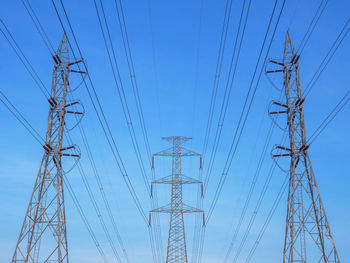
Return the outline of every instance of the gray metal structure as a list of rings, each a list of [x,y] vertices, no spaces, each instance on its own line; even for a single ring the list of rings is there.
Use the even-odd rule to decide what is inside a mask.
[[[273,158],[277,158],[290,157],[288,202],[287,211],[283,258],[284,263],[290,263],[299,262],[303,263],[310,262],[314,263],[319,262],[329,262],[340,263],[339,258],[326,215],[308,152],[309,146],[307,142],[304,117],[304,109],[303,104],[305,100],[303,96],[300,82],[299,63],[299,57],[294,48],[288,32],[287,31],[284,50],[284,57],[282,61],[270,60],[270,62],[280,68],[274,70],[270,70],[266,73],[282,72],[284,76],[283,88],[283,92],[285,96],[285,102],[272,102],[278,110],[269,112],[270,115],[285,114],[287,118],[287,128],[289,136],[289,147],[276,146]]]
[[[182,184],[202,184],[202,182],[198,180],[182,175],[182,157],[187,157],[196,156],[201,157],[201,155],[187,149],[182,146],[184,142],[189,140],[192,138],[180,136],[163,137],[162,139],[172,143],[172,147],[168,149],[152,155],[154,156],[172,157],[172,175],[152,182],[152,184],[171,184],[171,204],[153,210],[150,212],[165,213],[170,213],[169,233],[168,240],[166,263],[188,263],[186,243],[184,220],[184,213],[189,213],[198,212],[203,213],[203,210],[198,209],[184,204],[183,199]]]
[[[67,95],[69,91],[69,72],[78,72],[69,68],[80,61],[70,63],[68,43],[65,33],[62,38],[57,51],[53,56],[54,66],[50,96],[48,99],[49,105],[49,110],[45,143],[43,156],[27,210],[25,216],[12,260],[12,263],[31,263],[48,262],[69,263],[68,252],[67,234],[63,180],[62,157],[67,156],[78,158],[80,157],[76,150],[74,145],[66,147],[62,146],[66,123],[65,117],[67,113],[78,114],[82,114],[82,112],[71,111],[68,109],[79,102],[67,102]]]

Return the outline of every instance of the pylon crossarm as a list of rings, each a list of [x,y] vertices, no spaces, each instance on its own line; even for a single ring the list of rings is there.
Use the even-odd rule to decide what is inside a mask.
[[[183,204],[183,207],[176,208],[172,208],[170,203],[167,205],[163,206],[159,208],[151,210],[150,212],[153,213],[172,213],[176,212],[185,213],[197,213],[195,212],[203,213],[204,211],[200,209]]]
[[[181,178],[181,184],[201,184],[202,182],[198,180],[187,176],[181,175],[180,174]],[[154,181],[151,183],[164,184],[171,184],[173,183],[173,179],[172,175],[170,175],[165,177],[164,177]]]
[[[200,154],[187,149],[183,147],[181,147],[181,152],[173,152],[173,148],[171,146],[171,148],[161,151],[157,153],[153,154],[153,156],[169,156],[167,157],[179,156],[183,157],[190,156],[201,156]]]
[[[171,143],[172,145],[174,141],[175,139],[178,142],[182,143],[184,142],[192,139],[191,137],[179,136],[170,136],[168,137],[162,137],[162,139],[167,141]]]
[[[172,146],[171,148],[169,148],[165,150],[163,150],[157,153],[153,154],[153,156],[172,156],[174,155]]]

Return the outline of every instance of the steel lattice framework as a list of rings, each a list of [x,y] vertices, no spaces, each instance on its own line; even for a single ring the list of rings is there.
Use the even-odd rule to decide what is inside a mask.
[[[152,155],[154,156],[163,156],[172,157],[172,175],[152,182],[152,184],[171,184],[171,202],[170,204],[151,211],[151,212],[170,213],[170,219],[167,252],[166,263],[188,263],[186,243],[184,221],[184,213],[202,212],[204,211],[184,204],[183,199],[182,184],[202,184],[202,182],[198,180],[182,175],[182,157],[201,156],[200,154],[191,151],[183,147],[182,144],[186,141],[192,139],[188,137],[174,136],[161,138],[173,144],[172,147],[168,149]]]
[[[69,91],[69,72],[81,72],[69,69],[73,65],[81,61],[70,63],[67,37],[64,33],[57,51],[53,57],[54,61],[54,66],[50,96],[48,99],[50,106],[49,110],[45,144],[43,147],[45,151],[41,163],[20,233],[12,260],[13,263],[17,263],[21,262],[30,263],[47,262],[68,263],[68,252],[67,235],[63,181],[62,156],[71,156],[78,159],[81,156],[77,152],[74,145],[66,147],[62,146],[66,123],[65,118],[67,113],[82,114],[82,112],[72,111],[67,110],[71,106],[80,103],[76,102],[67,103],[67,94]]]
[[[273,154],[274,158],[290,156],[289,179],[288,204],[287,211],[283,258],[283,263],[303,262],[331,262],[338,263],[340,262],[320,194],[308,152],[309,145],[307,143],[304,118],[304,111],[303,106],[304,100],[302,93],[300,82],[299,63],[299,57],[294,48],[288,32],[287,31],[284,50],[284,57],[282,61],[278,61],[270,60],[271,63],[283,67],[280,69],[267,71],[267,73],[280,72],[284,73],[284,78],[283,91],[286,99],[285,103],[281,102],[275,102],[271,103],[279,110],[269,112],[269,114],[286,114],[290,145],[289,147],[275,146],[275,150],[280,152]]]

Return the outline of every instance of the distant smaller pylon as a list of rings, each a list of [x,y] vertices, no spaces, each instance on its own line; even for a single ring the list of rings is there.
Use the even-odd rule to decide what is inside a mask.
[[[152,169],[154,166],[154,156],[172,157],[172,173],[171,175],[152,182],[152,184],[171,184],[171,203],[151,211],[150,216],[152,212],[161,213],[170,213],[169,233],[168,240],[166,263],[188,263],[186,243],[184,221],[183,213],[192,213],[196,212],[203,213],[203,219],[204,217],[204,211],[184,204],[183,201],[182,184],[201,184],[202,188],[202,195],[203,193],[203,185],[201,181],[182,175],[182,157],[189,157],[196,156],[200,157],[200,165],[202,164],[201,155],[187,149],[182,146],[183,143],[191,139],[190,137],[176,136],[175,136],[161,138],[172,144],[172,147],[168,149],[155,154],[153,154],[152,165]],[[153,188],[151,187],[151,193]]]

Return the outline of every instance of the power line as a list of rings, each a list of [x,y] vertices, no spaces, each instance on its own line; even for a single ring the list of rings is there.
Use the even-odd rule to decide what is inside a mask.
[[[4,99],[3,100],[0,96],[0,100],[3,104],[10,112],[22,125],[32,136],[40,145],[44,145],[45,144],[45,140],[43,138],[33,127],[27,120],[19,111],[15,106],[1,90],[0,91],[0,95],[2,95]]]
[[[215,106],[219,83],[220,78],[222,69],[222,65],[225,52],[226,42],[228,32],[228,28],[231,16],[232,0],[226,0],[224,17],[222,27],[219,46],[214,79],[210,102],[209,112],[206,127],[205,136],[203,144],[202,156],[203,164],[205,163],[206,153],[210,136]],[[205,224],[201,229],[199,228],[195,229],[194,240],[194,256],[193,263],[200,263],[202,255],[204,238],[205,236]],[[200,195],[198,189],[197,196],[197,204],[199,208],[203,208],[203,201]],[[199,174],[199,179],[202,180],[202,169],[200,169]]]
[[[224,18],[220,40],[220,44],[219,47],[217,60],[214,80],[210,103],[208,118],[207,122],[205,135],[202,152],[203,160],[204,161],[206,156],[206,152],[210,135],[212,121],[215,107],[218,88],[220,78],[222,69],[222,65],[225,51],[227,35],[228,31],[228,27],[231,15],[232,4],[232,0],[226,0],[226,2]]]
[[[235,40],[233,54],[232,54],[230,66],[223,99],[220,111],[220,113],[211,153],[208,167],[204,183],[204,191],[205,193],[209,182],[213,167],[221,136],[221,134],[225,119],[231,94],[238,63],[242,45],[246,27],[250,11],[251,4],[251,0],[249,0],[245,17],[244,22],[243,21],[243,16],[246,6],[246,1],[244,0],[243,3],[240,17],[239,24]],[[238,45],[238,41],[240,34],[242,22],[243,22],[242,34]],[[238,47],[237,56],[236,51]]]
[[[322,0],[317,10],[314,15],[312,20],[307,29],[306,33],[305,33],[301,42],[296,53],[300,56],[309,40],[324,11],[328,3],[328,0]]]
[[[200,13],[199,18],[199,23],[197,37],[196,53],[195,58],[195,65],[194,84],[194,96],[193,107],[192,126],[191,133],[193,138],[195,125],[196,116],[197,96],[198,83],[199,73],[199,67],[200,49],[202,26],[203,6],[204,0],[200,0],[200,4],[199,13]]]
[[[250,174],[250,170],[252,169],[253,165],[253,160],[255,160],[256,159],[255,154],[257,152],[257,148],[258,142],[261,138],[262,130],[263,125],[266,120],[264,119],[265,115],[265,113],[264,113],[260,121],[260,123],[256,133],[257,135],[253,147],[251,147],[251,154],[250,156],[248,165],[246,167],[246,172],[243,174]],[[240,185],[237,185],[236,189],[240,189],[239,197],[235,199],[235,203],[232,207],[231,211],[238,211],[238,204],[240,204],[242,199],[243,199],[243,193],[244,187],[247,183],[248,178],[246,175],[243,180],[240,180]],[[236,225],[234,221],[236,212],[232,215],[232,219],[230,224],[230,228],[233,228],[233,231]],[[228,240],[231,236],[229,232],[227,232],[227,238],[224,239],[227,240],[223,243],[229,243],[230,246],[232,244]],[[224,258],[225,257],[227,255],[223,254]]]
[[[254,72],[247,95],[245,101],[238,124],[231,145],[228,156],[226,160],[222,174],[212,202],[209,209],[206,222],[208,222],[216,205],[217,201],[222,189],[224,183],[227,177],[228,172],[230,168],[238,146],[241,137],[254,99],[258,85],[260,81],[263,69],[263,66],[262,66],[254,89],[250,100],[248,104],[248,100],[258,68],[260,61],[270,29],[275,12],[277,6],[278,0],[276,0],[273,9],[269,22],[268,27],[260,51],[256,66]],[[264,60],[265,62],[268,55],[270,49],[278,26],[286,1],[284,0],[281,8],[279,12],[277,20],[266,53]],[[245,111],[247,105],[249,106],[245,114]],[[241,125],[243,119],[243,123],[241,127]]]
[[[131,116],[122,81],[117,61],[114,46],[111,37],[110,32],[106,18],[103,6],[102,1],[100,1],[103,19],[107,33],[108,40],[110,45],[111,53],[108,47],[107,40],[104,30],[103,31],[103,26],[100,14],[98,10],[97,4],[96,0],[94,0],[95,9],[97,14],[100,27],[103,38],[105,44],[107,55],[109,60],[118,94],[121,103],[126,124],[127,124],[132,143],[139,165],[146,189],[150,196],[149,180],[148,181],[145,169],[140,151]]]
[[[49,51],[52,56],[55,52],[55,49],[54,49],[52,44],[45,31],[29,1],[27,0],[21,0],[22,3],[31,19],[35,27],[43,40],[43,41],[45,45]]]
[[[3,35],[8,42],[15,53],[25,67],[28,72],[39,88],[42,94],[47,98],[49,97],[49,93],[43,82],[33,68],[32,65],[24,54],[22,50],[17,43],[13,37],[13,36],[4,22],[0,17],[0,22],[3,26],[5,29],[5,31],[0,28],[0,30]]]
[[[271,123],[265,142],[263,148],[262,152],[261,152],[256,171],[255,171],[249,191],[245,202],[237,225],[235,228],[234,234],[230,243],[229,249],[227,250],[224,261],[222,262],[226,263],[236,242],[237,236],[240,230],[242,224],[249,204],[260,173],[264,158],[265,158],[268,147],[269,144],[272,136],[273,130],[274,125]]]
[[[266,219],[258,234],[258,236],[251,249],[245,261],[245,263],[249,263],[256,250],[258,246],[261,242],[261,240],[271,220],[283,196],[283,195],[287,188],[288,184],[288,176],[286,176],[274,201]]]
[[[121,77],[115,51],[109,28],[104,9],[103,2],[100,0],[100,6],[102,11],[102,15],[107,34],[109,45],[111,50],[111,54],[107,43],[107,39],[104,31],[100,14],[95,0],[94,3],[101,31],[105,45],[107,54],[110,64],[120,100],[121,102],[125,120],[129,130],[129,134],[132,140],[133,147],[137,158],[143,179],[148,193],[150,194],[149,184],[138,142],[135,132],[131,115],[129,109],[128,102],[125,95],[124,86]],[[140,123],[148,157],[149,163],[151,166],[151,153],[146,126],[145,124],[143,111],[137,84],[135,70],[126,28],[126,24],[123,10],[121,2],[119,0],[119,9],[116,0],[115,2],[118,19],[123,41],[124,49],[127,60],[131,83]],[[159,255],[160,243],[159,236],[160,230],[156,234],[156,238],[158,253]],[[156,207],[155,203],[151,198],[151,203],[152,209]],[[153,179],[155,171],[151,170]],[[159,226],[159,223],[155,224]]]
[[[98,185],[101,195],[107,211],[113,227],[113,229],[117,237],[118,242],[123,252],[125,258],[127,262],[130,262],[128,254],[125,248],[124,243],[119,232],[114,215],[113,214],[108,200],[98,171],[92,153],[87,137],[82,124],[80,124],[79,126],[78,124],[79,131],[83,139],[84,145],[88,154],[88,158],[90,162],[92,169]]]
[[[236,227],[231,241],[228,249],[225,256],[224,261],[225,262],[227,262],[229,257],[236,242],[237,236],[239,232],[247,211],[250,202],[258,179],[260,175],[261,169],[267,152],[268,146],[271,140],[275,127],[274,123],[276,118],[276,116],[275,115],[269,127],[268,132],[266,138],[263,145],[263,148],[258,161],[257,167],[254,174],[248,194],[244,203],[243,209],[240,216],[238,223]],[[281,97],[282,96],[282,92],[281,91],[280,96]],[[259,138],[260,134],[259,132],[258,134],[258,138]]]
[[[304,98],[308,96],[312,89],[315,85],[317,81],[320,77],[338,49],[349,32],[350,30],[350,25],[348,28],[349,22],[350,24],[350,19],[348,19],[340,32],[328,51],[326,55],[321,62],[316,71],[307,85],[305,89],[305,93]]]
[[[126,55],[130,78],[132,86],[133,93],[137,108],[137,110],[144,140],[144,142],[148,156],[150,167],[151,165],[152,153],[150,147],[147,130],[145,122],[143,110],[137,82],[136,75],[133,58],[130,45],[129,40],[126,24],[124,12],[121,0],[114,0],[115,4],[122,37],[125,54]],[[101,6],[102,8],[102,0],[100,0]],[[118,6],[118,1],[119,3],[119,9]]]
[[[93,193],[90,185],[86,177],[83,167],[79,161],[77,164],[78,171],[80,175],[84,185],[89,197],[90,201],[92,204],[96,214],[98,218],[102,228],[106,236],[107,240],[109,244],[118,263],[121,263],[121,260],[114,243],[110,235],[110,231],[108,229],[95,197]],[[67,138],[69,143],[72,145],[72,140],[70,134],[66,131]],[[78,153],[75,149],[75,154],[79,154]]]
[[[113,135],[111,132],[110,127],[107,120],[105,115],[100,101],[90,75],[87,69],[86,61],[83,61],[84,67],[87,73],[87,77],[92,89],[92,94],[87,84],[85,79],[83,79],[83,82],[93,106],[104,134],[106,138],[112,152],[114,158],[130,193],[135,204],[141,216],[146,224],[148,224],[148,221],[138,197],[132,185],[129,177],[127,173],[119,152]],[[81,57],[83,56],[72,27],[62,1],[60,1],[62,7],[76,46]],[[61,18],[54,0],[51,0],[62,28],[66,32],[63,22]],[[71,46],[72,53],[75,58],[76,58],[74,51]],[[97,106],[93,98],[93,94],[96,100]],[[68,42],[71,47],[69,40]],[[99,113],[98,108],[100,111]]]
[[[268,188],[270,183],[276,167],[276,163],[273,162],[270,168],[268,175],[265,180],[264,184],[258,199],[252,215],[247,226],[241,241],[234,257],[234,258],[233,262],[237,262],[237,260],[245,245],[250,231],[255,221],[257,215],[261,206],[263,200]],[[283,133],[282,140],[281,138],[281,143],[283,144],[287,138],[286,133]],[[259,168],[259,172],[260,174],[261,167]]]
[[[117,13],[118,20],[121,32],[125,54],[126,55],[129,72],[134,98],[136,103],[139,120],[142,131],[143,138],[146,150],[148,157],[148,161],[151,168],[152,166],[152,152],[150,147],[147,129],[145,122],[144,114],[138,86],[137,81],[133,58],[130,45],[127,29],[123,6],[121,1],[114,0]],[[163,255],[161,240],[161,232],[159,220],[159,216],[158,213],[155,217],[156,225],[155,232],[157,245],[160,261],[162,261]],[[154,193],[151,199],[151,209],[158,207],[158,200],[157,189],[155,186]],[[152,180],[155,180],[155,174],[154,169],[151,169]],[[100,0],[101,6],[102,8],[102,0]],[[159,100],[158,103],[159,106]]]
[[[239,23],[237,31],[235,38],[234,46],[229,69],[229,73],[227,79],[224,96],[221,107],[220,114],[216,131],[213,146],[210,157],[209,164],[204,182],[204,194],[207,188],[212,170],[214,163],[216,154],[219,144],[222,130],[227,110],[228,104],[230,97],[235,75],[239,59],[241,48],[243,41],[250,10],[251,4],[250,0],[246,6],[246,1],[244,1],[242,7],[240,15]],[[200,238],[200,233],[198,228],[197,230],[194,248],[198,250],[200,246],[196,243]],[[214,86],[213,92],[216,93],[215,89],[219,86]],[[210,129],[208,129],[208,138],[209,140],[210,133]],[[207,119],[210,126],[212,120]],[[202,172],[200,169],[200,177],[202,177]],[[230,9],[231,9],[232,2],[230,5]],[[206,152],[206,144],[205,146],[205,150]],[[214,109],[212,107],[212,112]],[[205,155],[206,153],[202,153]]]
[[[349,102],[350,98],[348,98],[350,93],[350,90],[348,90],[345,94],[332,110],[327,116],[321,123],[319,126],[308,139],[308,145],[311,145],[325,129],[334,119],[343,108]]]
[[[85,86],[88,92],[89,97],[92,103],[103,131],[111,150],[115,160],[123,176],[123,178],[126,184],[135,204],[137,208],[145,223],[148,225],[148,221],[145,214],[138,197],[132,185],[120,155],[113,136],[111,132],[107,121],[100,102],[95,89],[91,78],[87,70],[87,67],[84,61],[83,61],[85,69],[86,69],[88,78],[98,105],[99,110],[100,109],[105,125],[104,125],[95,103],[92,97],[92,95],[84,79],[83,81]],[[70,22],[62,1],[60,1],[71,32],[79,53],[82,58],[82,54],[78,43]],[[52,1],[54,7],[60,23],[65,32],[65,28],[61,19],[57,8],[53,0]],[[74,56],[74,51],[72,51]]]
[[[150,30],[151,39],[152,55],[152,60],[154,75],[155,87],[157,108],[159,120],[159,124],[160,138],[162,135],[162,122],[161,113],[160,100],[159,87],[158,70],[156,58],[155,38],[154,34],[152,18],[152,11],[151,0],[147,0],[148,8],[148,14]]]
[[[223,171],[221,176],[208,212],[206,218],[206,225],[210,219],[218,199],[221,192],[234,157],[247,119],[252,105],[261,76],[263,70],[263,66],[262,66],[249,104],[247,104],[249,97],[257,71],[267,38],[272,22],[275,12],[277,6],[278,0],[276,0],[269,21],[268,25],[262,45],[260,51],[255,69],[246,98],[244,104],[238,124],[231,145],[228,156],[225,163]],[[284,0],[280,9],[276,23],[266,53],[264,60],[265,62],[268,55],[270,49],[278,26],[286,1]],[[248,105],[247,111],[243,121],[243,115],[245,111],[246,105]],[[201,247],[203,250],[204,235],[203,235]],[[243,123],[240,131],[238,135],[238,133],[242,119]]]
[[[152,55],[152,59],[154,75],[155,84],[156,100],[158,114],[159,122],[159,126],[160,136],[162,136],[162,125],[161,110],[160,103],[159,84],[157,64],[156,59],[155,38],[153,29],[152,16],[152,10],[151,1],[149,0],[147,1],[148,7],[148,14],[150,30],[151,39]],[[158,255],[158,259],[155,259],[154,252],[153,255],[155,263],[159,262],[162,262],[164,258],[162,246],[162,236],[161,232],[159,215],[157,213],[154,217],[156,222],[155,223],[156,226],[155,231],[156,240],[158,239],[157,243]],[[152,201],[154,201],[154,207],[158,207],[158,196],[157,185],[154,185],[153,189],[154,193],[154,200],[151,196]],[[155,172],[152,168],[152,181],[156,180],[155,179]],[[151,239],[152,232],[149,238]]]
[[[82,209],[78,199],[77,198],[72,187],[69,182],[68,178],[65,174],[64,177],[64,184],[69,193],[70,194],[74,204],[75,205],[82,220],[90,235],[104,262],[107,263],[109,262],[105,254],[102,249],[100,244],[97,239],[93,231],[93,229],[89,223],[87,219],[83,209]]]

